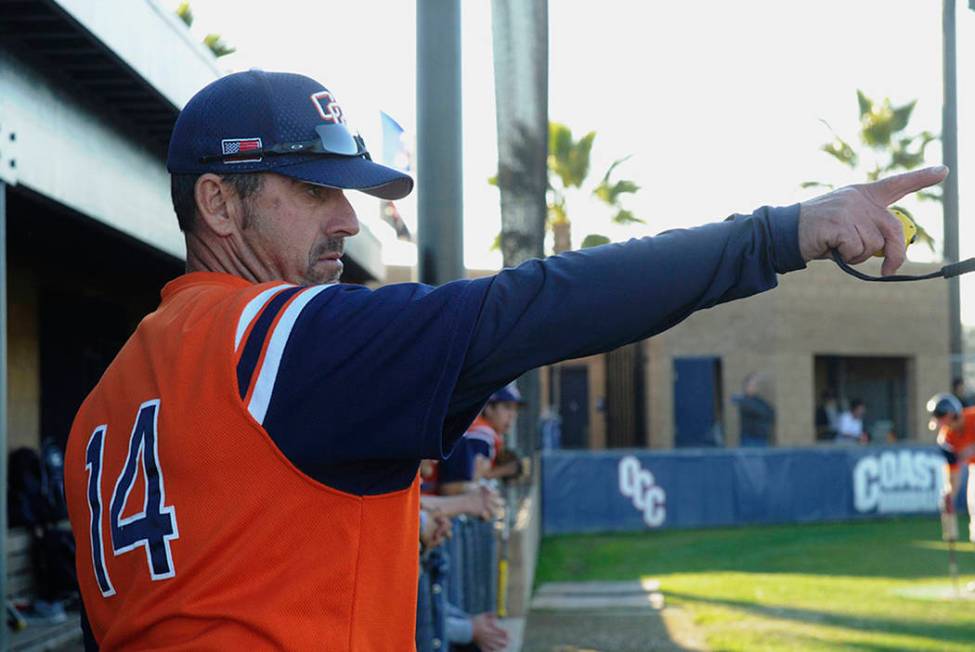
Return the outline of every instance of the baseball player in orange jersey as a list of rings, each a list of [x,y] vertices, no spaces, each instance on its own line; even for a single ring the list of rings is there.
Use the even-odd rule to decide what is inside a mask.
[[[304,75],[250,71],[225,76],[203,89],[183,108],[171,136],[168,160],[175,213],[186,238],[187,273],[165,286],[159,308],[143,320],[84,402],[73,423],[66,452],[65,481],[90,650],[252,650],[400,651],[413,649],[418,572],[419,460],[446,456],[491,394],[529,369],[566,358],[590,355],[652,336],[701,309],[773,288],[779,274],[797,270],[835,248],[847,262],[859,263],[883,248],[887,275],[904,262],[903,226],[884,209],[902,196],[943,180],[945,168],[926,169],[843,189],[785,208],[764,207],[714,224],[533,261],[490,277],[432,287],[410,283],[370,289],[339,283],[344,239],[358,233],[358,220],[343,191],[349,188],[392,200],[405,196],[414,186],[409,176],[373,163],[363,140],[350,129],[332,92]]]
[[[514,478],[522,474],[522,465],[516,453],[505,446],[505,439],[517,417],[519,407],[524,404],[521,394],[514,382],[492,394],[479,417],[471,426],[472,430],[480,425],[485,431],[493,434],[493,446],[489,456],[492,465],[484,471],[481,477],[489,479],[501,479]]]
[[[481,412],[455,446],[451,456],[439,465],[437,478],[441,494],[451,495],[469,491],[471,483],[484,479],[512,477],[519,474],[520,464],[516,456],[504,453],[504,436],[513,424],[522,396],[513,382],[492,394]],[[501,466],[497,464],[499,455],[503,455]]]
[[[953,514],[957,496],[960,489],[960,471],[962,466],[968,465],[967,502],[969,516],[969,539],[975,543],[975,521],[972,517],[975,512],[975,433],[975,407],[965,408],[957,397],[948,393],[934,395],[927,403],[927,408],[932,417],[930,426],[938,431],[937,442],[945,458],[942,512]]]

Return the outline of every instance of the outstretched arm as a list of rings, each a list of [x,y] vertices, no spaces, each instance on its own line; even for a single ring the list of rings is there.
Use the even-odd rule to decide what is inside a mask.
[[[879,250],[885,251],[884,274],[893,273],[905,260],[902,224],[885,209],[906,194],[941,181],[948,171],[941,166],[895,176],[868,184],[847,187],[787,208],[762,208],[747,216],[736,215],[723,222],[555,256],[502,271],[491,280],[451,404],[451,414],[470,409],[493,390],[532,368],[557,361],[603,352],[648,337],[672,327],[697,310],[767,290],[777,285],[777,274],[802,269],[809,260],[824,257],[834,248],[850,263],[862,262]]]

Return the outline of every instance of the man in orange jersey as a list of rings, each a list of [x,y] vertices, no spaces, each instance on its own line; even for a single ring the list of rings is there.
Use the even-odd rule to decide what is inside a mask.
[[[784,209],[767,207],[717,223],[533,261],[494,276],[435,287],[405,283],[372,290],[338,283],[344,241],[360,228],[343,190],[353,189],[394,200],[411,192],[412,178],[372,162],[363,140],[349,129],[335,96],[318,82],[300,75],[251,71],[226,76],[203,89],[187,103],[174,126],[168,157],[175,211],[187,242],[187,273],[164,287],[160,307],[143,320],[82,405],[73,423],[66,452],[65,481],[91,649],[179,649],[410,650],[414,644],[419,506],[418,463],[447,455],[491,394],[534,366],[606,351],[667,329],[697,310],[771,289],[778,277],[835,248],[847,262],[859,263],[883,248],[887,275],[905,260],[902,226],[884,208],[906,194],[943,180],[945,168],[926,169],[836,191]]]
[[[975,481],[972,476],[975,471],[975,407],[965,408],[955,395],[948,393],[941,393],[932,397],[927,404],[928,411],[931,415],[931,428],[938,431],[937,442],[946,461],[944,471],[942,513],[954,514],[957,497],[960,490],[960,471],[963,466],[968,466],[967,503],[969,518],[969,540],[975,542],[975,521],[972,517],[975,512]]]

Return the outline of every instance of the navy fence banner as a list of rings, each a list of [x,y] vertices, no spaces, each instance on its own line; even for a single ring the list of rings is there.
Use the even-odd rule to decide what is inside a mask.
[[[943,458],[934,446],[838,447],[781,449],[701,449],[658,452],[647,450],[581,451],[551,451],[542,455],[543,523],[545,534],[718,526],[765,523],[800,523],[893,515],[937,512],[942,483]]]

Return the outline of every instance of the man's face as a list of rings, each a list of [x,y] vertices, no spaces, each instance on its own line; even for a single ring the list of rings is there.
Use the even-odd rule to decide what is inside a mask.
[[[751,378],[745,385],[744,389],[744,393],[749,396],[754,396],[759,393],[760,385],[760,378],[756,376]]]
[[[855,408],[852,411],[853,416],[858,419],[862,419],[866,411],[865,405],[860,405]]]
[[[518,403],[513,401],[506,401],[502,402],[493,402],[484,407],[483,413],[484,417],[498,433],[503,435],[509,431],[517,415],[518,409]]]
[[[261,270],[254,273],[260,281],[281,280],[301,285],[337,282],[343,270],[343,264],[339,259],[343,253],[344,239],[358,233],[359,225],[355,212],[342,190],[308,184],[275,174],[265,174],[259,190],[244,201],[244,219],[240,232],[242,243],[260,263]]]

